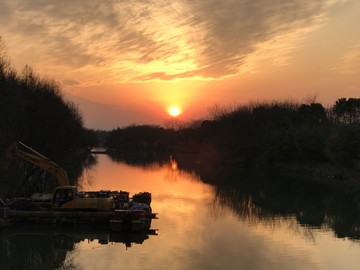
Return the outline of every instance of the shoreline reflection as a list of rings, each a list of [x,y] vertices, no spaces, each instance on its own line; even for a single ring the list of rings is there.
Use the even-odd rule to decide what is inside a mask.
[[[278,219],[295,219],[298,225],[307,230],[307,235],[311,234],[310,230],[331,230],[337,238],[346,238],[356,241],[360,241],[360,212],[359,206],[360,196],[348,192],[337,187],[315,183],[309,180],[292,177],[261,175],[256,175],[237,173],[233,177],[221,182],[217,184],[212,184],[214,188],[214,205],[228,206],[237,216],[243,220],[249,220],[253,225],[259,223],[270,224]]]
[[[222,167],[201,166],[192,164],[193,159],[176,156],[177,169],[173,171],[169,157],[163,161],[141,162],[137,165],[119,160],[115,163],[106,155],[97,155],[98,163],[91,172],[94,177],[89,189],[128,190],[130,194],[144,190],[152,193],[152,208],[160,217],[152,221],[160,233],[155,238],[148,234],[135,236],[127,234],[114,235],[103,229],[83,228],[74,236],[73,230],[78,226],[68,226],[70,232],[57,233],[58,227],[51,227],[39,233],[37,228],[30,232],[0,235],[1,264],[10,267],[4,269],[29,269],[28,265],[35,269],[118,269],[122,266],[132,269],[177,269],[294,269],[329,269],[336,263],[347,269],[358,269],[357,257],[360,250],[357,234],[359,196],[340,188],[317,184],[309,180],[292,177],[284,177],[232,170]],[[343,241],[338,241],[338,238],[351,238]]]
[[[360,196],[355,193],[340,187],[317,182],[312,180],[294,176],[286,176],[245,171],[235,168],[231,169],[220,166],[216,168],[203,167],[194,165],[191,158],[180,156],[180,160],[175,160],[171,155],[169,166],[172,170],[174,162],[177,166],[173,173],[169,171],[168,178],[176,182],[177,175],[212,185],[214,193],[213,208],[220,210],[224,206],[228,207],[242,220],[252,220],[252,223],[264,221],[266,223],[279,218],[295,218],[299,226],[305,227],[308,231],[312,229],[331,230],[337,238],[348,238],[354,241],[360,240]],[[153,160],[147,158],[146,162],[141,162],[144,168],[151,167]],[[116,159],[129,164],[126,156]],[[158,166],[165,163],[159,161]]]
[[[67,259],[76,249],[78,244],[82,243],[86,245],[95,242],[100,245],[124,244],[126,250],[132,247],[134,244],[141,245],[152,236],[157,236],[157,230],[150,230],[146,232],[127,233],[123,232],[114,232],[100,224],[80,225],[81,224],[58,226],[44,225],[18,224],[13,226],[0,230],[0,244],[1,250],[0,261],[1,269],[28,269],[29,265],[33,269],[56,269],[64,266],[69,267]],[[77,269],[72,265],[73,269]]]

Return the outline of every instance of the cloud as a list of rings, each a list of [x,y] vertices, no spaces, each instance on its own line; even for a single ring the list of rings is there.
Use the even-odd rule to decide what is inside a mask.
[[[15,0],[5,0],[0,3],[0,13],[6,13],[7,19],[0,27],[0,31],[15,35],[17,39],[12,39],[18,51],[32,51],[34,64],[41,66],[55,66],[59,70],[72,71],[86,69],[89,73],[89,79],[107,72],[110,81],[173,80],[171,79],[197,77],[214,79],[233,75],[256,67],[256,62],[264,58],[272,58],[274,63],[286,64],[292,51],[308,31],[319,24],[326,15],[328,7],[342,0],[325,0],[321,1],[303,0],[221,0],[198,1],[182,0],[144,0],[140,1],[88,0],[76,1],[64,0],[60,1],[32,0],[25,1]]]
[[[1,1],[0,2],[0,23],[3,24],[10,20],[11,15],[9,14],[11,14],[10,9],[7,2]]]
[[[75,80],[63,80],[62,83],[63,85],[70,86],[80,85],[80,82],[79,82]]]
[[[341,74],[358,74],[358,73],[360,69],[360,44],[357,44],[351,48],[339,59],[337,64],[334,70]]]

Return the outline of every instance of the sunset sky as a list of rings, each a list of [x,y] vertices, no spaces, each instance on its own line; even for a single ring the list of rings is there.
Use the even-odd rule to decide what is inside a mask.
[[[189,121],[208,117],[208,108],[216,104],[223,106],[245,104],[251,101],[280,100],[292,100],[304,102],[313,98],[325,105],[332,105],[339,97],[360,97],[360,0],[354,0],[135,0],[0,0],[0,33],[13,66],[20,72],[27,63],[41,76],[58,81],[66,97],[77,104],[84,117],[85,125],[90,128],[111,129],[132,124],[162,124],[171,117],[168,108],[173,107],[172,111],[180,110],[179,120]]]

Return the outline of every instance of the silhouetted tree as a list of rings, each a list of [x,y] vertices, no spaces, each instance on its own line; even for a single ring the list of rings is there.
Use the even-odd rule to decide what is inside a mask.
[[[4,44],[0,39],[0,158],[11,143],[18,140],[32,147],[64,167],[73,181],[81,171],[82,165],[86,159],[85,150],[90,144],[90,136],[84,126],[81,114],[75,104],[64,98],[57,83],[53,81],[44,79],[34,73],[33,69],[27,65],[19,75],[12,67],[4,49]],[[0,171],[2,182],[2,187],[0,194],[9,191],[29,187],[35,187],[42,182],[40,169],[31,175],[33,168],[25,162],[19,162],[6,170]],[[34,182],[29,182],[30,174]]]
[[[299,107],[298,112],[298,119],[303,123],[305,123],[309,125],[321,125],[326,124],[327,120],[328,120],[325,108],[319,103],[312,103],[308,105],[307,104],[303,104]]]
[[[336,101],[336,102],[332,109],[338,121],[345,123],[351,124],[352,123],[359,123],[360,121],[360,98],[351,98],[347,99],[345,98],[341,98]]]
[[[328,158],[332,161],[341,165],[348,167],[354,166],[360,159],[360,125],[350,125],[340,124],[334,128],[332,132],[329,136],[326,142],[326,153]]]

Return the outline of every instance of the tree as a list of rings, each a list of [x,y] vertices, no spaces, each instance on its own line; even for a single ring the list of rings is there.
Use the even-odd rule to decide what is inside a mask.
[[[31,67],[26,66],[19,75],[12,67],[6,53],[4,44],[0,37],[0,158],[10,144],[17,140],[22,141],[47,156],[66,169],[72,181],[80,175],[82,167],[86,160],[86,151],[90,138],[87,131],[84,127],[82,116],[75,104],[65,99],[57,83],[51,80],[44,79],[34,73]],[[32,170],[32,166],[18,162],[14,162],[0,171],[0,177],[2,184],[0,195],[15,193],[27,193],[42,182],[41,172]]]
[[[335,104],[332,108],[332,110],[335,114],[335,116],[339,122],[350,124],[355,123],[360,123],[360,98],[351,98],[347,99],[345,98],[341,98],[337,100]]]
[[[299,120],[303,123],[305,123],[311,125],[318,125],[323,124],[327,122],[327,117],[325,109],[320,103],[311,103],[310,105],[304,104],[302,104],[298,110],[298,114]]]
[[[326,154],[329,159],[334,162],[343,165],[348,166],[352,166],[359,161],[360,157],[360,136],[359,138],[360,130],[360,125],[350,125],[340,124],[334,129],[326,141]]]

